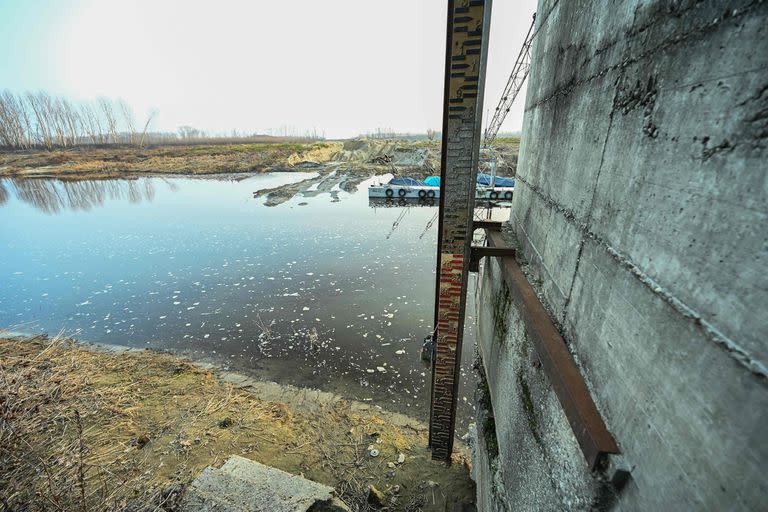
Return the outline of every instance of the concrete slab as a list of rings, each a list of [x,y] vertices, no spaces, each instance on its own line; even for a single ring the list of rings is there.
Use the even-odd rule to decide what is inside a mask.
[[[242,512],[246,511],[259,512],[305,512],[311,509],[314,512],[348,512],[349,508],[334,496],[334,488],[237,456],[231,456],[220,469],[208,467],[192,483],[182,503],[181,509],[185,512]]]

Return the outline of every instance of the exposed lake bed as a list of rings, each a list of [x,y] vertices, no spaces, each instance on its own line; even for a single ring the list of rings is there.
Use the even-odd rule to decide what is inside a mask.
[[[2,441],[3,471],[0,476],[4,502],[11,510],[24,509],[42,497],[56,510],[183,510],[179,503],[192,480],[206,467],[216,467],[234,454],[330,485],[352,510],[369,510],[370,485],[390,510],[442,510],[474,502],[474,485],[467,470],[468,453],[458,445],[451,467],[432,461],[427,444],[427,425],[406,416],[323,392],[260,381],[152,350],[86,347],[63,337],[20,338],[0,335],[0,375],[3,381]]]

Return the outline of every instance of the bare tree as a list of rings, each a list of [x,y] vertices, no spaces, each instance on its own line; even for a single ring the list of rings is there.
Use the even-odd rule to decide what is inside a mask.
[[[196,138],[200,135],[200,131],[188,125],[178,126],[178,132],[181,139],[189,141]]]
[[[42,93],[37,94],[29,92],[26,95],[26,102],[30,109],[35,122],[34,137],[40,144],[49,149],[53,148],[54,140],[51,129],[51,122],[49,118],[45,99],[46,95]]]
[[[148,127],[153,119],[157,115],[157,111],[158,110],[154,109],[149,112],[146,122],[142,131],[140,140],[139,147],[143,147]]]
[[[119,99],[117,103],[122,115],[125,126],[128,136],[128,141],[132,146],[135,141],[135,137],[136,133],[134,116],[133,111],[129,105],[122,99]]]
[[[4,91],[0,98],[0,145],[8,147],[19,148],[24,148],[29,147],[30,143],[28,135],[28,123],[29,119],[25,110],[23,101],[19,98],[17,98],[9,91]]]
[[[103,143],[103,136],[100,122],[97,115],[89,103],[82,103],[79,108],[81,123],[84,135],[89,139],[91,144],[96,144]]]
[[[112,103],[109,99],[102,97],[96,101],[102,114],[103,114],[109,136],[111,136],[111,142],[116,144],[118,142],[117,131],[117,122]]]
[[[40,92],[38,95],[38,100],[40,107],[44,113],[44,118],[53,139],[53,144],[64,148],[67,144],[67,134],[66,125],[62,111],[60,100],[52,97],[47,92]]]
[[[82,135],[82,119],[78,110],[71,102],[65,99],[61,99],[60,102],[62,112],[69,136],[69,142],[71,146],[77,145],[79,142]]]

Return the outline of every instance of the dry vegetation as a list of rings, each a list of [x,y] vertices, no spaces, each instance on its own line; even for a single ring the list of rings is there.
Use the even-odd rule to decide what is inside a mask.
[[[353,510],[366,510],[367,485],[372,484],[385,493],[391,510],[451,510],[454,503],[473,499],[474,490],[465,466],[459,461],[449,468],[429,460],[424,427],[401,423],[396,427],[388,414],[337,399],[314,402],[313,407],[290,406],[261,395],[256,389],[223,382],[214,373],[173,356],[150,351],[117,353],[85,348],[65,339],[0,339],[0,503],[7,510],[174,510],[185,487],[205,466],[220,464],[233,453],[333,486]],[[406,454],[406,463],[390,467],[400,452]],[[367,452],[371,443],[382,453],[374,459]]]
[[[50,151],[36,150],[0,152],[0,177],[51,177],[77,179],[94,179],[153,174],[204,174],[262,172],[273,166],[281,164],[293,155],[329,145],[324,143],[309,144],[291,143],[268,144],[264,143],[246,144],[173,145],[151,148],[140,148],[125,146],[100,147],[90,146]]]
[[[21,178],[55,178],[73,180],[130,177],[145,175],[195,175],[263,172],[273,170],[304,170],[299,165],[304,162],[314,162],[322,165],[311,170],[332,171],[341,163],[345,169],[379,174],[390,173],[420,178],[439,173],[441,142],[434,140],[400,141],[355,139],[343,142],[287,143],[266,143],[173,144],[143,148],[126,145],[95,146],[91,145],[49,150],[33,149],[0,152],[0,177]],[[497,139],[494,147],[500,158],[499,175],[515,176],[520,138]],[[411,152],[415,155],[419,152],[427,152],[426,164],[393,166],[390,162],[395,151]]]

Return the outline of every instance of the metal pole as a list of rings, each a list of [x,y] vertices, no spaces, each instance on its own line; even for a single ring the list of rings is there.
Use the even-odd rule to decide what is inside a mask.
[[[448,11],[441,167],[441,188],[439,213],[437,273],[435,311],[435,355],[432,368],[432,376],[429,441],[433,458],[450,462],[454,436],[457,393],[460,375],[460,360],[464,323],[478,160],[480,147],[483,97],[491,7],[491,0],[448,0]]]

